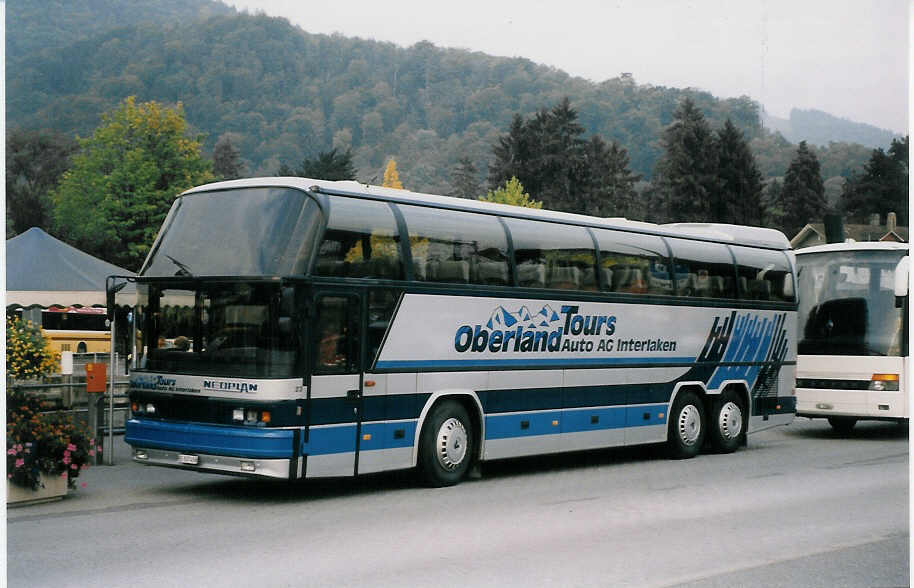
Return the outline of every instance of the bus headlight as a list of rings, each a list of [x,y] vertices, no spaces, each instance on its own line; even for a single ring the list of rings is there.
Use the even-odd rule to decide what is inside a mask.
[[[868,389],[872,391],[899,391],[899,374],[873,374]]]

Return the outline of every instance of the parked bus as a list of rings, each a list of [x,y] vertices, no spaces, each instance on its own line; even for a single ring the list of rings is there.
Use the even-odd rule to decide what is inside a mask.
[[[110,334],[106,322],[106,309],[97,307],[84,307],[72,306],[68,307],[52,306],[41,310],[41,327],[43,335],[47,338],[51,349],[57,352],[70,351],[76,353],[107,353],[110,349]],[[22,308],[7,310],[7,318],[22,318],[26,314]]]
[[[888,420],[905,421],[909,416],[907,389],[908,339],[908,243],[859,242],[824,245],[798,250],[796,255],[800,296],[797,377],[797,415],[813,418],[827,418],[833,429],[845,434],[851,431],[858,420]]]
[[[353,475],[418,466],[430,485],[454,485],[475,462],[520,456],[649,443],[667,443],[673,458],[693,457],[704,447],[730,453],[746,442],[746,433],[792,421],[795,409],[796,311],[794,262],[787,239],[777,231],[728,225],[659,225],[500,205],[363,185],[296,178],[260,178],[217,183],[191,189],[176,199],[138,277],[136,366],[130,378],[131,417],[125,435],[137,462],[212,472],[290,479]]]

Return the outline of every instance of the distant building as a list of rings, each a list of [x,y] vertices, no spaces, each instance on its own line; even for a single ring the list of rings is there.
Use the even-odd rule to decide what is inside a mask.
[[[844,238],[856,241],[885,241],[908,242],[909,238],[908,227],[897,226],[897,214],[891,211],[887,216],[887,221],[885,225],[880,224],[880,218],[877,213],[872,216],[869,224],[844,224]],[[797,249],[827,243],[824,223],[812,223],[804,226],[791,240],[792,248]]]

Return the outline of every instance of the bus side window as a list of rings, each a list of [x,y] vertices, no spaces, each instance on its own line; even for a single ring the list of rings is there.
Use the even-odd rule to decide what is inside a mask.
[[[669,241],[675,262],[674,271],[678,295],[683,296],[713,298],[737,298],[736,286],[735,268],[731,254],[725,245],[714,243],[688,241],[671,237]]]
[[[597,229],[593,229],[600,248],[600,269],[606,289],[613,292],[626,293],[672,294],[669,259],[665,244],[660,237]]]
[[[595,269],[595,254],[592,240],[586,230],[581,227],[512,218],[506,218],[506,223],[510,231],[514,245],[516,266],[519,286],[530,287],[592,291],[597,289]]]
[[[315,371],[319,373],[352,373],[358,370],[358,315],[358,299],[344,296],[325,296],[319,300],[317,339],[316,344]]]
[[[399,291],[386,289],[376,289],[368,292],[368,318],[367,322],[368,328],[368,354],[366,366],[371,366],[376,359],[391,319],[396,308],[400,293]]]
[[[508,252],[506,235],[496,216],[449,210],[441,210],[398,204],[397,206],[404,216],[409,236],[414,279],[418,281],[498,285],[508,286]]]
[[[361,200],[342,197],[331,197],[330,201],[330,211],[327,229],[319,248],[313,274],[323,276],[402,279],[403,273],[399,250],[397,227],[392,211],[386,203]]]
[[[780,251],[772,251],[743,247],[733,245],[732,249],[736,258],[739,282],[741,288],[740,297],[761,301],[781,301],[792,302],[795,298],[790,267],[786,258]]]

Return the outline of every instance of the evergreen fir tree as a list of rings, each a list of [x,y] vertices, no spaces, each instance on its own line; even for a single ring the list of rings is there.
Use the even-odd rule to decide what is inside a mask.
[[[757,226],[761,224],[761,176],[748,144],[743,135],[728,118],[723,128],[718,131],[718,172],[721,183],[717,198],[712,203],[711,219],[716,222],[730,223]]]
[[[801,141],[796,153],[785,175],[782,196],[784,204],[785,217],[785,228],[788,238],[792,238],[806,223],[821,222],[826,209],[826,202],[824,194],[824,186],[820,171],[820,165],[814,154],[809,150],[805,141]]]
[[[222,134],[216,142],[213,151],[213,173],[219,178],[226,180],[237,179],[241,177],[244,171],[244,165],[240,157],[240,153],[238,149],[234,144],[229,134]]]
[[[320,152],[316,158],[303,160],[297,175],[308,178],[329,180],[331,181],[355,179],[356,173],[353,163],[351,149],[341,153],[334,147],[328,152]]]
[[[693,221],[706,222],[713,219],[712,204],[719,194],[720,182],[717,174],[718,162],[717,146],[714,135],[704,116],[692,100],[688,97],[675,109],[673,122],[664,130],[663,138],[667,151],[658,163],[655,172],[655,182],[665,200],[668,220],[679,222]]]
[[[900,224],[906,224],[908,217],[908,151],[909,139],[907,135],[903,140],[893,140],[887,153],[881,149],[874,149],[870,159],[865,165],[863,174],[855,174],[845,183],[841,198],[841,207],[850,220],[864,222],[872,213],[879,213],[883,221],[888,212],[896,212]]]
[[[483,192],[478,177],[477,170],[471,159],[466,156],[462,156],[453,170],[451,182],[454,189],[452,195],[460,198],[475,199]]]

